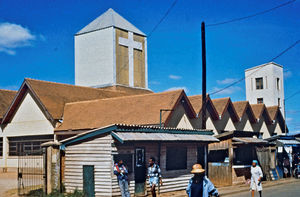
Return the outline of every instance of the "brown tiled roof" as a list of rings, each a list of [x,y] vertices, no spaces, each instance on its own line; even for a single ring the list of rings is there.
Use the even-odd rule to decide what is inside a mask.
[[[4,90],[0,89],[0,120],[2,119],[6,111],[13,100],[17,92],[17,91],[8,90]]]
[[[89,100],[109,98],[121,96],[131,95],[124,91],[120,92],[121,91],[113,91],[94,88],[88,87],[78,86],[66,84],[52,82],[44,81],[29,79],[25,79],[46,108],[54,119],[60,119],[62,116],[65,103],[82,101]]]
[[[241,117],[242,119],[242,117],[246,111],[248,105],[249,105],[248,101],[239,101],[237,102],[233,102],[233,105],[240,119]]]
[[[277,113],[280,111],[280,110],[278,106],[269,106],[271,107],[267,107],[267,110],[270,116],[271,120],[275,120],[276,118]]]
[[[260,118],[262,114],[264,109],[265,109],[265,105],[263,104],[251,104],[251,107],[256,119],[260,119]]]
[[[230,99],[231,98],[228,97],[224,98],[212,99],[212,102],[215,108],[219,115],[220,116],[222,116],[224,113],[230,101]]]
[[[57,131],[92,129],[114,124],[131,124],[150,125],[159,124],[160,109],[173,109],[178,103],[180,98],[185,95],[183,90],[179,90],[175,91],[171,91],[167,92],[123,97],[80,102],[71,103],[65,104],[64,115],[64,119],[62,125],[55,129]],[[164,112],[162,118],[162,122],[166,122],[171,112]]]
[[[110,86],[98,88],[101,89],[106,90],[117,91],[124,92],[131,95],[135,95],[146,94],[153,93],[152,91],[148,89],[138,88],[134,88],[121,85],[113,85],[115,86]]]
[[[188,96],[188,98],[192,105],[196,113],[199,113],[201,111],[202,107],[202,95],[195,95],[193,96]]]

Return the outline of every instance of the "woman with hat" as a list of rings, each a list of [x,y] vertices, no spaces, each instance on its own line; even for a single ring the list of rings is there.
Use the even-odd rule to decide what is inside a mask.
[[[250,186],[252,194],[252,197],[254,197],[254,192],[255,190],[259,192],[259,196],[261,197],[262,195],[262,186],[261,182],[263,177],[263,174],[261,169],[258,165],[258,161],[257,160],[253,160],[252,162],[251,171],[251,184]]]
[[[200,164],[194,164],[191,173],[194,174],[194,178],[193,176],[190,180],[187,188],[186,191],[189,197],[209,197],[210,195],[218,197],[219,195],[217,190],[212,183],[205,175],[205,171]]]

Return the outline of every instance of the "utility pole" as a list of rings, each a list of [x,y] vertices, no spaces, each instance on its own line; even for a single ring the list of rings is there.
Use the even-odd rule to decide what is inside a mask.
[[[205,24],[206,23],[202,22],[201,27],[201,31],[202,49],[202,129],[206,129],[206,52],[205,35]]]
[[[160,109],[160,128],[162,128],[162,112],[163,112],[166,111],[164,112],[170,111],[174,111],[171,109]]]

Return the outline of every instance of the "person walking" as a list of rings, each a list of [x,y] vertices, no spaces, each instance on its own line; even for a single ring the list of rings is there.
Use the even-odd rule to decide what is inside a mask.
[[[130,197],[128,182],[128,171],[126,167],[123,162],[123,160],[119,160],[119,162],[114,164],[114,173],[117,177],[121,193],[122,197]]]
[[[219,197],[218,191],[217,190],[214,186],[212,182],[205,176],[205,171],[200,164],[196,164],[194,165],[193,165],[191,173],[195,175],[190,179],[190,180],[188,185],[186,191],[189,197],[205,197],[214,196]]]
[[[258,165],[258,161],[257,160],[253,160],[251,168],[251,181],[250,188],[252,193],[252,197],[254,197],[254,192],[255,190],[259,192],[259,196],[262,197],[262,185],[261,180],[262,182],[263,174],[261,169]]]
[[[155,158],[153,157],[152,156],[149,160],[149,164],[147,176],[149,181],[150,187],[151,189],[152,197],[156,197],[156,186],[158,186],[162,185],[161,171],[160,166],[155,163]]]

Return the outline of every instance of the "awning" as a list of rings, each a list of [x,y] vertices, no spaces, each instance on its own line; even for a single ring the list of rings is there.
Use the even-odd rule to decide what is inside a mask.
[[[289,140],[279,139],[281,140],[277,140],[278,144],[283,146],[286,145],[296,145],[300,146],[300,142],[296,140]]]
[[[262,139],[257,138],[243,137],[234,137],[233,140],[234,141],[233,144],[267,144],[268,142]]]
[[[149,142],[153,141],[176,142],[180,141],[181,142],[189,142],[193,141],[194,142],[202,142],[207,143],[218,142],[219,140],[214,137],[210,135],[192,134],[183,134],[165,133],[161,133],[131,132],[112,132],[112,136],[123,142],[128,141],[149,141]]]

